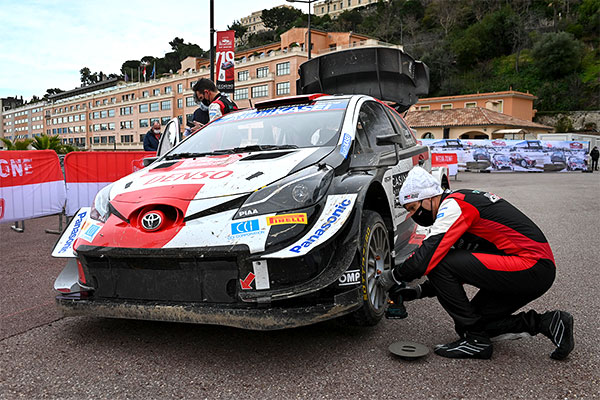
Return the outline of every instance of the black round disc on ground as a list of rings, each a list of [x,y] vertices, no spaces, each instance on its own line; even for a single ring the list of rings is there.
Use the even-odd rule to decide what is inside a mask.
[[[393,343],[389,346],[389,351],[395,355],[404,359],[411,360],[423,357],[429,353],[429,348],[422,344],[413,342],[405,341],[401,341]]]

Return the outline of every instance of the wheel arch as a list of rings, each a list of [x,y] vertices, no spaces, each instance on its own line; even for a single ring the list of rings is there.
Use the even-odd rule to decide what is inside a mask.
[[[367,189],[363,203],[363,210],[368,210],[376,212],[381,216],[389,233],[390,243],[393,247],[394,226],[389,203],[386,193],[381,183],[377,181],[373,181]]]

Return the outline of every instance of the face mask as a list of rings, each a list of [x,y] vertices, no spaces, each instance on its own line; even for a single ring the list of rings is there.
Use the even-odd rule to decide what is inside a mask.
[[[210,102],[207,98],[205,98],[202,100],[202,104],[203,104],[208,107],[208,105],[209,107],[211,103]]]
[[[159,134],[162,132],[158,129],[153,129],[153,131],[155,134]]]
[[[423,208],[422,202],[421,201],[421,205],[417,210],[412,216],[413,221],[419,225],[425,227],[433,225],[434,221],[433,211]]]

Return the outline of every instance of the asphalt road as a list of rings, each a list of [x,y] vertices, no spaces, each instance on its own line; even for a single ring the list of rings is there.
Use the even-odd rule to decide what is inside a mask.
[[[411,362],[395,358],[386,350],[392,342],[403,340],[419,341],[429,347],[455,339],[452,323],[434,298],[408,303],[409,318],[401,321],[384,320],[373,329],[349,327],[335,321],[286,331],[258,332],[222,327],[90,318],[61,318],[54,307],[52,285],[64,262],[49,257],[57,236],[44,233],[44,229],[57,227],[57,217],[27,221],[25,233],[12,232],[7,224],[0,225],[0,398],[61,398],[66,399],[97,398],[117,399],[220,398],[319,398],[550,399],[598,398],[600,394],[600,321],[599,313],[600,282],[600,174],[565,173],[549,174],[490,174],[462,173],[452,187],[489,190],[509,200],[537,222],[547,236],[554,251],[558,266],[557,280],[551,290],[530,305],[539,311],[559,308],[570,311],[575,317],[576,348],[567,361],[553,361],[547,356],[553,347],[548,339],[539,335],[533,338],[495,344],[493,360],[448,360],[430,353],[426,358]]]

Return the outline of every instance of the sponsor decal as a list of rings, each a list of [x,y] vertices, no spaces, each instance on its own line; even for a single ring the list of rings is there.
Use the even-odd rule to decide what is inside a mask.
[[[488,198],[492,203],[494,203],[501,199],[501,197],[496,195],[492,193],[487,192],[483,194],[485,195],[484,196]]]
[[[347,101],[341,102],[332,102],[320,101],[316,103],[308,105],[298,105],[286,107],[281,107],[259,110],[250,110],[226,114],[217,121],[215,121],[211,124],[216,124],[234,121],[258,118],[270,116],[297,113],[302,112],[323,111],[330,110],[343,109],[347,106]]]
[[[193,180],[201,180],[205,179],[216,180],[226,178],[233,174],[233,171],[229,170],[216,171],[212,171],[203,171],[180,173],[175,173],[163,175],[154,176],[144,183],[146,185],[155,183],[172,182],[180,180],[184,181]]]
[[[142,226],[145,230],[150,231],[154,231],[160,228],[163,221],[163,216],[161,212],[152,211],[147,213],[143,216],[141,220]]]
[[[344,199],[334,206],[334,209],[323,224],[317,227],[307,239],[298,245],[292,247],[289,251],[296,253],[300,253],[303,248],[308,248],[312,246],[315,242],[318,242],[321,237],[337,220],[341,218],[344,214],[349,212],[348,208],[352,205],[352,201],[348,199]]]
[[[402,205],[400,203],[400,201],[399,194],[402,186],[408,174],[408,172],[404,172],[399,174],[394,174],[392,177],[392,187],[394,198],[394,206],[401,209]]]
[[[92,223],[88,221],[84,225],[82,229],[80,237],[84,239],[89,242],[92,242],[97,233],[100,231],[101,227],[100,225],[93,223]]]
[[[70,249],[73,243],[77,237],[79,232],[81,228],[81,224],[87,215],[87,211],[83,211],[77,215],[72,229],[65,244],[63,246],[58,252],[59,255]]]
[[[238,217],[250,217],[250,216],[258,214],[258,210],[256,209],[248,209],[246,210],[240,210],[238,213]]]
[[[5,203],[4,199],[2,198],[0,198],[0,220],[4,217]]]
[[[351,136],[347,133],[344,133],[344,134],[340,150],[340,154],[345,158],[347,157],[351,144],[352,138],[351,140]]]
[[[261,260],[252,262],[255,276],[255,290],[270,289],[270,283],[268,271],[268,265],[266,260]]]
[[[408,194],[404,196],[404,200],[415,199],[417,199],[419,195],[417,194],[419,193],[411,193],[409,194]]]
[[[294,224],[307,224],[307,213],[297,213],[295,214],[286,214],[267,217],[267,225],[269,226],[273,225]]]
[[[343,273],[338,279],[339,286],[344,286],[353,285],[357,284],[361,282],[361,274],[360,270],[351,270]]]
[[[258,219],[254,219],[245,221],[233,223],[231,225],[231,235],[236,235],[247,234],[259,231],[260,229],[259,223]]]

